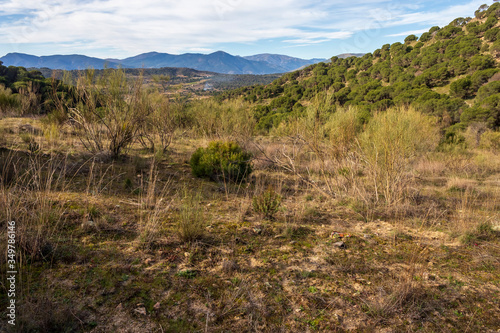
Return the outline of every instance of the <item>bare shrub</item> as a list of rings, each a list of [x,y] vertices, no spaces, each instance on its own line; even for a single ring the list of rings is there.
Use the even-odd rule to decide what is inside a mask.
[[[438,132],[433,119],[412,109],[398,108],[400,109],[390,109],[383,113],[375,114],[368,124],[366,129],[360,137],[360,154],[365,165],[374,189],[375,196],[377,200],[383,199],[388,206],[399,203],[407,196],[412,180],[411,168],[414,162],[427,152],[432,151],[438,144]]]
[[[173,111],[172,106],[167,97],[158,93],[148,94],[148,100],[150,111],[145,118],[139,131],[138,138],[142,146],[154,152],[159,152],[164,153],[171,143],[176,126],[175,121],[175,114]]]
[[[113,157],[117,157],[136,140],[139,131],[144,120],[151,111],[148,102],[147,97],[142,86],[142,76],[133,82],[128,81],[123,70],[107,69],[101,77],[96,78],[94,70],[87,70],[86,75],[79,78],[77,87],[79,103],[75,108],[70,109],[73,122],[80,136],[82,143],[86,149],[94,153],[108,150]]]
[[[29,81],[26,85],[19,88],[19,93],[20,107],[19,112],[21,115],[32,114],[40,114],[41,110],[41,96],[39,93],[40,88],[35,82]]]

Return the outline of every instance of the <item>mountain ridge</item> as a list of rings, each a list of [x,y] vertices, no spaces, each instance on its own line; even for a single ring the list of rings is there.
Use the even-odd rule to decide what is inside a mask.
[[[81,70],[91,67],[97,69],[122,67],[127,68],[161,68],[165,67],[188,68],[225,74],[269,74],[289,72],[303,67],[323,61],[329,61],[325,59],[303,59],[277,54],[259,54],[245,57],[235,56],[223,51],[217,51],[209,54],[189,53],[178,55],[153,51],[122,59],[109,58],[105,59],[76,54],[66,55],[37,56],[21,53],[8,53],[0,59],[6,66],[19,66],[29,68],[44,68],[68,70]]]

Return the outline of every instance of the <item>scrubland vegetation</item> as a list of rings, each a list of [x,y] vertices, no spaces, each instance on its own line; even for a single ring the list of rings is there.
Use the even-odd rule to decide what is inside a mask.
[[[234,92],[217,98],[182,101],[169,97],[154,85],[144,85],[141,76],[127,77],[122,70],[107,70],[99,75],[90,70],[82,73],[74,86],[28,75],[6,82],[0,96],[0,227],[5,231],[7,221],[16,220],[19,276],[18,332],[266,332],[349,331],[496,332],[500,326],[500,165],[499,110],[483,101],[497,99],[494,45],[471,52],[489,61],[488,69],[464,66],[465,85],[443,82],[441,86],[414,83],[427,72],[408,60],[412,79],[371,78],[379,57],[389,62],[391,74],[399,71],[397,50],[421,42],[420,50],[430,49],[454,36],[477,36],[483,43],[497,26],[498,4],[478,11],[474,20],[464,19],[419,37],[362,58],[336,60],[289,74],[270,85]],[[313,89],[292,104],[287,96],[287,82],[292,77]],[[332,71],[332,83],[314,82],[318,74]],[[420,104],[418,90],[430,97],[431,112]],[[265,93],[284,85],[283,92],[253,98],[252,91]],[[4,294],[6,257],[1,256],[1,289]],[[382,103],[370,98],[384,90],[391,98]],[[471,107],[458,96],[461,86],[472,87],[466,94]],[[0,233],[1,252],[5,253],[7,232]],[[28,94],[45,86],[45,94]],[[341,101],[339,90],[351,90]],[[362,90],[374,82],[379,82],[375,89]],[[433,91],[435,87],[450,91],[442,94]],[[2,318],[7,306],[1,297]],[[26,107],[34,100],[39,107]]]

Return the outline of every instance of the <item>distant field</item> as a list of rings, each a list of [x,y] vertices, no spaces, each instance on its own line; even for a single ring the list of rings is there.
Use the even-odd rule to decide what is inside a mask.
[[[281,74],[254,75],[246,74],[222,74],[195,70],[187,68],[162,68],[158,69],[125,69],[126,74],[132,76],[138,76],[143,74],[147,84],[155,84],[163,87],[167,91],[174,93],[202,95],[210,95],[217,92],[260,84],[265,85],[270,83],[283,75]],[[46,68],[39,69],[46,78],[54,77],[62,81],[65,72],[61,70],[54,70]],[[67,72],[74,82],[83,71],[74,70]],[[98,76],[103,70],[96,70]]]

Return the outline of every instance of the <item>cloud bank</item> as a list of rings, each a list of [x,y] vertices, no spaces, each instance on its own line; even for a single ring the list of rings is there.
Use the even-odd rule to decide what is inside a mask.
[[[55,49],[62,53],[82,53],[98,56],[127,56],[154,50],[164,52],[174,53],[215,51],[222,44],[253,44],[265,41],[274,41],[287,45],[305,47],[346,40],[363,31],[371,30],[393,29],[384,36],[402,36],[407,30],[420,31],[427,26],[447,24],[451,20],[466,13],[472,14],[483,1],[443,1],[437,6],[435,1],[417,1],[409,5],[403,2],[385,1],[331,1],[327,3],[310,0],[282,0],[278,2],[266,0],[194,0],[172,1],[149,0],[133,1],[111,0],[22,0],[0,0],[0,41],[0,46],[14,50],[16,46],[47,45],[47,54],[53,54]],[[410,29],[407,25],[417,25]]]

